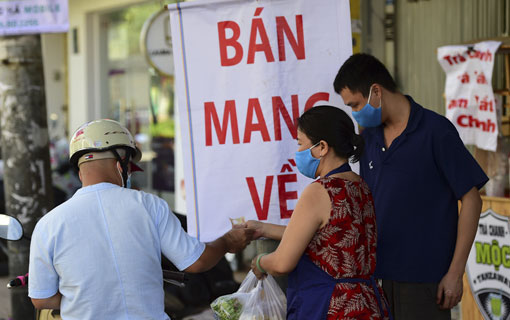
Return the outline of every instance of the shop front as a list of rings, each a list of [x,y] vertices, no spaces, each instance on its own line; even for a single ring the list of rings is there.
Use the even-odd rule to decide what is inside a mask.
[[[100,118],[110,118],[118,121],[127,127],[133,134],[143,153],[141,164],[145,172],[133,175],[133,187],[161,195],[174,210],[175,175],[174,145],[175,141],[174,102],[174,79],[171,73],[161,74],[149,63],[141,46],[141,36],[144,25],[151,16],[163,9],[164,4],[160,1],[81,1],[71,0],[69,6],[70,30],[68,34],[69,74],[69,131],[71,132],[84,122]],[[172,66],[173,62],[170,56],[167,63]]]

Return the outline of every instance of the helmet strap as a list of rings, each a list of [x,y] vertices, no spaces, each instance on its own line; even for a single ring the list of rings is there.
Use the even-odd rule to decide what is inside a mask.
[[[128,172],[128,167],[130,160],[131,154],[126,149],[126,157],[123,159],[121,158],[116,149],[111,149],[112,152],[121,166],[122,170],[122,171],[121,175],[123,184],[122,187],[126,187],[127,186]]]

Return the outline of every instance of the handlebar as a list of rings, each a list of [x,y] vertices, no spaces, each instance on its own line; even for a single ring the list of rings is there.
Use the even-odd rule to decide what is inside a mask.
[[[186,274],[182,272],[167,270],[163,270],[163,280],[168,283],[181,287],[185,287],[185,282],[189,280]],[[6,288],[23,287],[28,284],[28,273],[23,276],[19,276],[9,281]]]
[[[19,287],[23,287],[27,285],[28,283],[28,273],[23,276],[19,276],[13,279],[7,284],[7,288]]]
[[[168,270],[163,270],[163,278],[167,280],[173,280],[181,282],[189,281],[187,275],[183,272],[174,271]]]
[[[182,288],[185,287],[185,282],[189,280],[186,274],[182,272],[167,270],[163,270],[163,281]]]

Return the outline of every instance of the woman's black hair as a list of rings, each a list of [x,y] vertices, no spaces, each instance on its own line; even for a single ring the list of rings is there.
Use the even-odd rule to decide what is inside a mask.
[[[350,117],[342,110],[336,107],[325,105],[321,105],[312,108],[302,114],[298,119],[298,129],[306,135],[314,145],[321,140],[325,140],[334,151],[336,155],[342,158],[349,159],[353,163],[359,161],[364,149],[364,140],[360,135],[356,134],[354,125]]]

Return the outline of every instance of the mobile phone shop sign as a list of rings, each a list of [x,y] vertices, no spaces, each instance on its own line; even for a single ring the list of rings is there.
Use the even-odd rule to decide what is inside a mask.
[[[68,0],[26,0],[10,1],[0,0],[0,36],[11,35],[33,34],[40,33],[50,33],[67,32],[69,27],[68,16]]]
[[[480,311],[483,315],[485,319],[497,320],[502,319],[509,319],[510,313],[510,245],[509,222],[508,217],[500,215],[489,209],[481,215],[478,227],[478,231],[467,262],[467,273],[471,289]]]
[[[252,219],[278,224],[287,224],[300,193],[311,180],[298,173],[293,157],[297,148],[295,119],[306,110],[320,104],[338,106],[350,113],[333,89],[333,82],[338,68],[352,53],[349,0],[198,0],[169,5],[175,67],[176,90],[182,135],[187,211],[188,232],[204,241],[213,240],[231,228],[230,218],[239,221]]]

